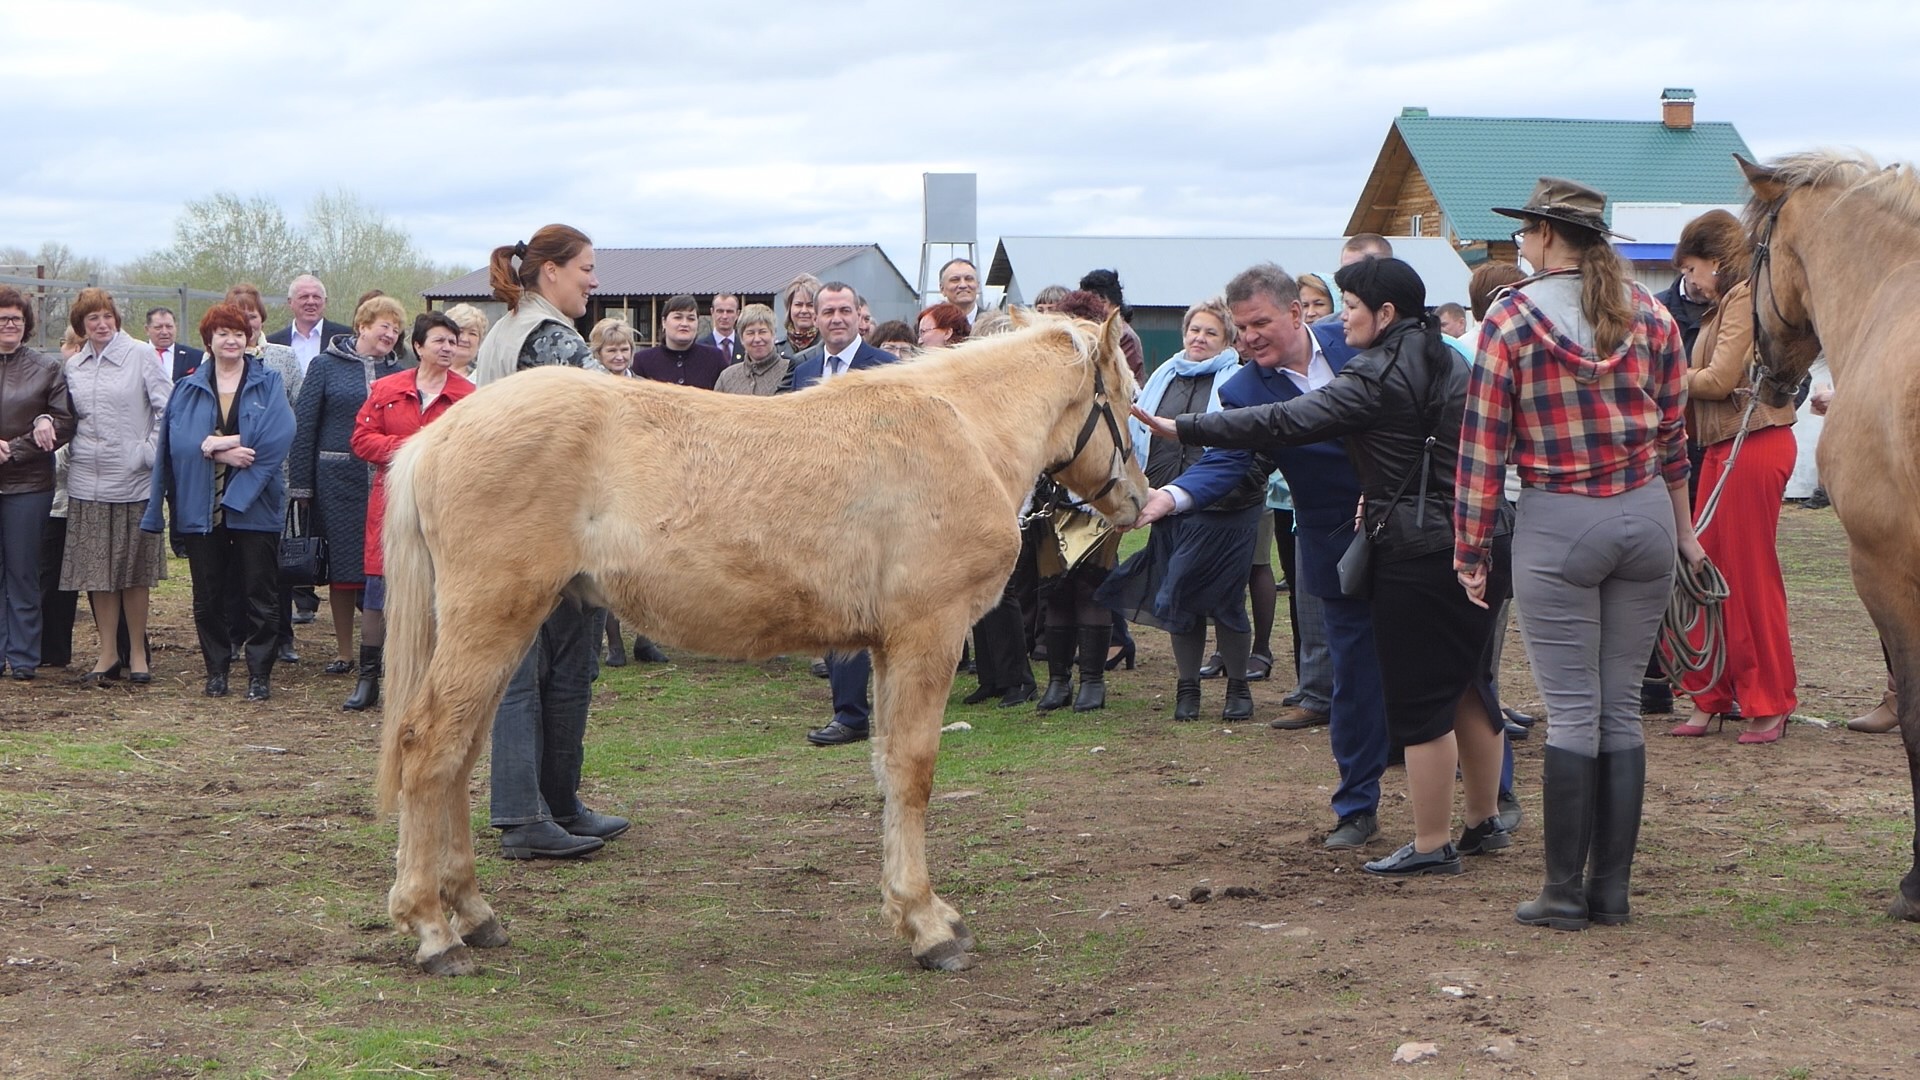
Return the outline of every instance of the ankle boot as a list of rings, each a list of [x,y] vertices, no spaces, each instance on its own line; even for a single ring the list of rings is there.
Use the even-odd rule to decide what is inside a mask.
[[[1105,705],[1105,660],[1111,640],[1112,630],[1111,621],[1095,626],[1080,626],[1078,632],[1080,687],[1073,703],[1073,711],[1082,712],[1103,709]]]
[[[1222,719],[1229,722],[1239,722],[1249,720],[1253,717],[1253,701],[1248,680],[1228,677],[1227,681],[1225,703],[1223,708]]]
[[[1172,719],[1181,722],[1198,721],[1201,701],[1201,688],[1199,680],[1179,679],[1176,683],[1176,701]]]
[[[1889,673],[1886,691],[1880,704],[1873,711],[1848,721],[1846,727],[1851,730],[1867,733],[1886,733],[1898,729],[1899,722],[1896,687],[1893,676]]]
[[[623,629],[618,619],[610,613],[605,618],[604,634],[607,648],[606,666],[614,668],[624,667],[629,663],[623,640]]]
[[[1516,908],[1516,920],[1524,924],[1571,931],[1584,930],[1590,922],[1583,878],[1593,837],[1598,765],[1598,760],[1549,745],[1543,755],[1543,780],[1545,883],[1539,897]]]
[[[373,646],[361,645],[360,652],[358,682],[352,694],[342,705],[343,711],[363,711],[378,704],[383,657],[383,646]]]
[[[1036,711],[1049,712],[1067,706],[1072,698],[1072,679],[1077,631],[1075,626],[1049,626],[1045,628],[1043,636],[1046,646],[1049,677],[1047,685],[1036,706]]]
[[[1629,920],[1629,882],[1641,819],[1646,771],[1645,748],[1641,746],[1633,749],[1601,753],[1598,760],[1591,861],[1585,889],[1589,919],[1600,925],[1625,925]]]

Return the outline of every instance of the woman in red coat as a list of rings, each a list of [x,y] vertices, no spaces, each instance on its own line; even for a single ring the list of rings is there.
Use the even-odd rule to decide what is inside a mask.
[[[384,513],[384,478],[389,463],[405,441],[474,390],[474,384],[451,370],[458,351],[461,328],[442,312],[429,311],[417,317],[410,337],[420,366],[375,380],[356,419],[350,445],[355,455],[376,467],[367,507],[364,556],[366,582],[358,685],[342,708],[353,712],[367,709],[378,703],[384,640],[384,586],[381,542]]]

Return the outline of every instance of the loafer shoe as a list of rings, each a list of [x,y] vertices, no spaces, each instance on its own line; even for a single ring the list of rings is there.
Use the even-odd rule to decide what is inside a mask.
[[[1299,730],[1328,725],[1330,718],[1328,713],[1316,711],[1303,706],[1295,705],[1284,709],[1277,718],[1272,721],[1270,727],[1282,730]]]
[[[605,840],[620,836],[630,828],[630,820],[621,817],[605,815],[583,808],[579,814],[571,818],[554,820],[573,836],[593,837]]]
[[[1524,818],[1522,807],[1511,791],[1503,789],[1499,792],[1497,804],[1498,811],[1497,818],[1502,830],[1510,834],[1517,830]]]
[[[1444,843],[1439,849],[1425,853],[1418,852],[1413,843],[1409,842],[1391,855],[1364,864],[1363,869],[1370,874],[1391,877],[1407,877],[1433,874],[1456,875],[1465,871],[1460,856],[1451,842]]]
[[[337,659],[328,663],[323,669],[324,673],[330,675],[342,675],[351,673],[355,671],[355,665],[351,660]]]
[[[868,740],[870,731],[866,728],[855,729],[835,720],[823,727],[809,731],[806,737],[807,741],[816,747],[837,746]]]
[[[1353,850],[1361,848],[1379,833],[1376,813],[1360,812],[1344,816],[1324,839],[1323,846],[1328,850]]]
[[[282,645],[278,651],[277,656],[277,662],[290,664],[299,662],[300,658],[296,650],[290,645]]]
[[[290,622],[297,625],[311,624],[316,621],[316,611],[296,610],[291,616]]]
[[[543,821],[508,828],[501,836],[502,856],[511,859],[553,858],[573,858],[586,855],[603,848],[605,841],[597,837],[574,835],[554,821]]]
[[[262,702],[269,700],[271,696],[269,679],[262,677],[255,676],[249,678],[245,701]]]
[[[1483,855],[1509,847],[1513,841],[1509,832],[1501,826],[1500,819],[1498,815],[1476,825],[1465,828],[1456,847],[1460,855]]]
[[[1008,690],[1000,700],[997,707],[1002,708],[1009,708],[1016,707],[1031,701],[1037,696],[1037,687],[1030,684]]]
[[[229,694],[228,679],[226,675],[211,675],[206,678],[203,693],[209,697],[225,697]]]
[[[810,671],[813,676],[819,678],[828,678],[830,673],[827,662],[823,659],[816,659],[810,666]]]
[[[30,681],[36,678],[36,673],[34,669],[29,668],[13,667],[8,675],[15,681]]]

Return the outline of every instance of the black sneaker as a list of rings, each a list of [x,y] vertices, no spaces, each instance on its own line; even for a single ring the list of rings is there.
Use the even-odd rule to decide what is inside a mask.
[[[1476,825],[1465,828],[1457,845],[1458,853],[1462,855],[1482,855],[1509,847],[1513,841],[1509,832],[1502,827],[1500,817],[1496,815]]]
[[[1324,840],[1323,845],[1327,850],[1353,850],[1361,848],[1379,832],[1376,813],[1368,812],[1358,812],[1342,818]]]
[[[1409,843],[1387,857],[1364,864],[1363,870],[1376,876],[1405,877],[1434,874],[1443,875],[1455,875],[1465,872],[1458,852],[1450,841],[1432,852],[1424,853],[1417,852],[1413,843]]]

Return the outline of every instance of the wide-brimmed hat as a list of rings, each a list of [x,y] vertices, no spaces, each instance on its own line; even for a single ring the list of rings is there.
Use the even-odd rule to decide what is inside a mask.
[[[1608,227],[1605,216],[1607,197],[1597,190],[1573,180],[1543,176],[1538,181],[1526,205],[1518,208],[1493,207],[1493,213],[1520,219],[1545,218],[1589,229],[1614,238],[1631,242],[1632,238],[1614,232]]]

